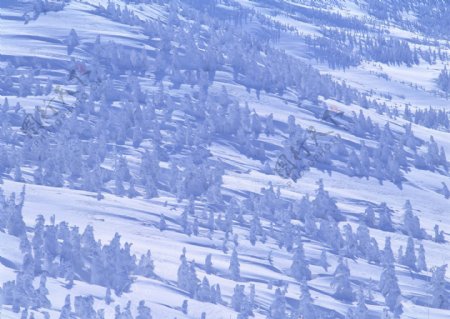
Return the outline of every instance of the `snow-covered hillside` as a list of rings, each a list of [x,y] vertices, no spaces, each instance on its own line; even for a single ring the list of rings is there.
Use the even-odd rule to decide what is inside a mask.
[[[449,225],[450,181],[446,156],[450,151],[449,93],[450,87],[449,4],[433,0],[85,0],[0,0],[0,318],[168,319],[301,319],[450,318],[450,273],[445,270],[450,260]]]

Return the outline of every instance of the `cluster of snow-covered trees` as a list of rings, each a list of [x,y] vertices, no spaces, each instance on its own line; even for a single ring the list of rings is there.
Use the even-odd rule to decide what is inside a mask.
[[[128,7],[120,7],[112,2],[98,8],[98,13],[112,20],[142,28],[151,50],[133,48],[97,37],[93,43],[86,43],[73,29],[64,41],[69,56],[81,47],[91,56],[85,62],[72,59],[63,65],[70,71],[55,82],[39,75],[52,60],[17,58],[0,68],[0,94],[21,97],[53,97],[56,84],[78,88],[65,95],[71,111],[59,113],[59,125],[23,132],[17,130],[30,115],[40,128],[49,122],[38,107],[32,114],[26,114],[19,103],[12,107],[6,98],[0,110],[0,177],[50,186],[81,189],[96,193],[100,201],[106,191],[119,196],[154,198],[166,190],[186,205],[173,228],[161,214],[160,231],[175,230],[188,235],[212,237],[215,232],[224,232],[222,249],[225,254],[231,248],[228,273],[220,275],[237,282],[242,281],[239,256],[239,239],[234,232],[236,225],[249,228],[246,238],[253,246],[271,239],[292,254],[292,262],[287,274],[301,284],[301,295],[295,308],[286,303],[286,289],[277,288],[266,312],[269,319],[285,319],[301,315],[306,319],[319,319],[322,314],[311,298],[307,282],[314,277],[309,265],[316,264],[328,271],[327,253],[334,255],[338,261],[331,280],[335,298],[357,304],[349,309],[348,319],[363,319],[368,317],[364,291],[352,279],[348,262],[356,257],[383,267],[378,289],[390,311],[396,316],[402,313],[401,296],[395,269],[401,265],[419,273],[429,270],[422,240],[445,241],[444,233],[436,224],[434,237],[424,231],[409,202],[405,204],[403,226],[393,223],[391,209],[384,203],[366,209],[355,232],[337,205],[320,180],[313,198],[306,196],[298,201],[286,200],[272,184],[240,202],[222,195],[224,164],[212,159],[208,148],[213,141],[227,143],[246,156],[265,162],[264,171],[274,173],[261,136],[288,135],[281,152],[291,167],[285,176],[295,180],[311,167],[344,173],[351,176],[389,180],[401,187],[411,166],[432,171],[447,171],[446,153],[431,136],[428,142],[416,138],[409,124],[401,133],[375,123],[362,111],[343,118],[345,129],[362,141],[351,144],[340,136],[314,136],[289,117],[286,128],[274,122],[273,114],[262,116],[228,92],[225,87],[218,93],[209,92],[218,72],[229,72],[234,81],[259,96],[263,92],[282,95],[288,90],[296,93],[300,102],[306,99],[316,102],[323,97],[388,112],[386,105],[380,105],[342,83],[338,83],[274,47],[280,32],[289,29],[231,1],[208,1],[206,8],[197,1],[185,0],[167,5],[169,23],[141,19]],[[15,280],[3,284],[3,302],[17,311],[38,308],[51,308],[46,286],[47,278],[64,278],[69,289],[77,279],[105,287],[105,303],[111,302],[111,290],[118,296],[130,290],[134,276],[155,277],[151,251],[138,258],[133,254],[131,243],[122,244],[118,234],[106,245],[95,239],[93,228],[89,226],[81,233],[77,227],[51,220],[48,225],[40,215],[31,231],[26,229],[22,216],[24,191],[18,199],[0,194],[0,230],[21,238],[23,262]],[[380,37],[366,38],[355,34],[365,30],[365,25],[357,19],[284,3],[308,22],[329,24],[355,30],[348,33],[322,29],[325,38],[307,39],[320,59],[326,59],[332,67],[347,67],[359,63],[361,51],[366,58],[386,63],[411,65],[440,53],[411,49],[408,42]],[[189,260],[182,252],[176,285],[198,301],[223,304],[220,285],[210,283],[207,276],[199,280],[195,269],[203,269],[207,274],[216,273],[211,255],[206,256],[204,266]],[[250,317],[256,307],[255,286],[238,283],[229,304],[244,319]],[[102,311],[94,309],[93,297],[75,296],[73,310],[68,296],[60,318],[103,318]],[[432,128],[449,127],[448,112],[431,109],[412,112],[405,108],[404,119]],[[431,306],[448,309],[448,293],[445,287],[445,266],[433,268]],[[370,234],[370,228],[390,232],[402,232],[408,238],[395,259],[387,237],[384,250]],[[305,238],[319,241],[326,247],[319,262],[304,253]],[[135,318],[151,319],[150,309],[141,301]],[[133,318],[130,304],[124,309],[116,308],[116,318]],[[246,26],[259,22],[263,30],[272,29],[271,34],[256,34]],[[129,4],[167,4],[160,0],[128,0]],[[444,70],[438,82],[444,92],[448,75]],[[143,88],[150,84],[159,85],[159,90],[150,93]],[[185,87],[191,87],[192,94],[171,94]],[[45,13],[45,2],[38,0],[36,12]],[[200,211],[194,204],[199,199],[205,202],[205,211]],[[367,3],[376,16],[377,0]],[[32,177],[22,173],[23,164],[32,170]],[[56,101],[56,108],[66,107],[66,101]],[[32,284],[35,277],[40,277],[39,287]],[[223,4],[239,9],[225,11]],[[141,160],[130,162],[130,153]],[[88,71],[78,72],[80,64]]]
[[[3,192],[3,189],[0,188],[0,231],[7,231],[11,235],[19,237],[26,231],[26,227],[23,220],[22,211],[24,203],[25,197],[25,187],[24,187],[17,202],[15,193],[12,193],[8,199]]]
[[[239,8],[238,22],[235,17],[222,18],[219,30],[212,26],[209,33],[199,27],[199,19],[204,24],[214,26],[216,16],[221,16],[219,7],[212,2],[211,6],[217,8],[214,12],[194,10],[191,3],[168,6],[171,11],[169,17],[171,23],[165,24],[140,19],[126,7],[122,8],[110,1],[106,7],[99,6],[99,12],[114,20],[131,25],[141,26],[149,39],[150,43],[158,48],[156,55],[156,63],[150,67],[145,51],[132,50],[110,43],[102,51],[97,41],[94,49],[105,68],[114,75],[123,74],[126,70],[143,75],[148,71],[153,73],[157,82],[166,77],[173,82],[174,87],[178,87],[182,84],[197,84],[205,89],[214,78],[215,72],[229,65],[233,68],[235,80],[244,85],[249,89],[255,89],[258,95],[261,90],[282,93],[287,87],[296,86],[298,93],[314,100],[318,94],[334,94],[335,86],[339,86],[306,65],[293,60],[287,55],[270,45],[277,38],[267,33],[274,29],[273,21],[262,16],[231,1],[226,4]],[[251,23],[254,19],[264,26],[269,24],[265,36],[259,35],[256,39],[254,34],[240,27],[244,23]],[[80,41],[74,32],[67,40],[69,55]],[[231,37],[239,37],[241,41],[226,41]],[[275,25],[279,31],[286,27]],[[179,16],[185,17],[189,21],[183,21]],[[176,47],[171,43],[180,43]],[[246,62],[248,56],[253,57]],[[91,70],[96,73],[100,70]]]
[[[284,292],[278,288],[275,292],[274,300],[268,311],[268,318],[288,318],[288,312],[306,311],[311,318],[319,318],[316,312],[320,313],[309,297],[307,282],[313,277],[309,265],[312,261],[305,255],[302,237],[318,239],[330,248],[329,252],[341,256],[333,275],[332,286],[338,299],[353,301],[358,296],[358,306],[349,310],[349,316],[366,312],[363,295],[356,294],[346,258],[365,258],[369,263],[381,264],[384,268],[380,281],[380,291],[385,297],[388,308],[396,315],[402,312],[400,296],[394,265],[395,260],[414,271],[424,271],[428,269],[423,244],[416,250],[414,239],[430,239],[421,228],[418,218],[414,216],[409,200],[405,205],[404,225],[400,228],[393,225],[390,211],[385,204],[380,204],[379,219],[371,207],[367,209],[356,232],[347,224],[341,230],[337,223],[343,219],[342,214],[320,181],[313,201],[306,197],[294,205],[280,198],[271,185],[257,198],[250,198],[242,203],[230,203],[224,220],[219,216],[201,218],[196,227],[209,228],[209,233],[219,230],[233,233],[233,223],[249,224],[249,240],[256,245],[256,238],[272,237],[293,254],[290,275],[302,284],[302,296],[299,302],[299,309],[289,309],[285,303]],[[71,288],[76,279],[104,286],[106,290],[105,302],[111,302],[111,289],[118,295],[129,290],[135,275],[155,277],[153,261],[149,251],[138,260],[131,252],[131,244],[122,245],[117,233],[108,245],[95,240],[93,228],[88,225],[82,234],[77,227],[70,227],[64,222],[55,225],[54,217],[47,226],[43,217],[39,215],[32,232],[27,232],[21,216],[24,195],[23,191],[17,204],[13,194],[8,201],[3,194],[0,212],[6,221],[2,228],[6,228],[10,234],[21,238],[21,249],[24,255],[23,263],[15,281],[5,282],[2,288],[3,302],[13,306],[14,311],[35,308],[49,308],[51,303],[46,286],[47,277],[65,278],[67,288]],[[207,255],[203,266],[188,261],[184,250],[178,271],[178,287],[188,292],[189,296],[204,302],[223,303],[219,284],[211,285],[206,276],[200,281],[196,274],[196,268],[200,266],[207,274],[216,273],[211,255]],[[398,256],[394,259],[389,236],[386,240],[384,250],[379,250],[377,241],[370,236],[369,226],[391,231],[398,228],[409,236],[405,251],[400,247]],[[248,318],[255,307],[255,295],[254,286],[250,286],[248,296],[244,291],[244,286],[238,284],[229,305],[239,313],[239,318]],[[446,293],[442,273],[445,267],[433,268],[433,306],[445,308]],[[81,318],[101,318],[101,312],[93,310],[93,301],[88,297],[76,297],[75,302],[75,314]],[[237,248],[239,241],[235,235],[233,251],[230,256],[229,278],[236,281],[241,280],[239,256]],[[318,265],[328,270],[327,255],[324,250]],[[71,312],[69,296],[60,318],[67,318],[67,312]],[[270,230],[261,225],[261,217],[271,221]],[[191,207],[185,210],[191,215],[198,216],[191,203]],[[39,287],[34,287],[33,280],[37,276],[41,276]],[[303,223],[299,226],[292,226],[291,221],[297,219]],[[148,312],[143,304],[140,311]],[[123,311],[130,311],[129,307]]]
[[[420,32],[430,37],[441,37],[445,39],[449,39],[450,34],[448,31],[448,26],[450,25],[450,21],[448,17],[448,7],[442,2],[431,0],[418,0],[405,2],[401,0],[370,0],[366,2],[367,9],[369,14],[383,21],[392,21],[406,29],[415,32]],[[416,16],[413,21],[405,17],[405,13]],[[433,11],[429,9],[433,7]]]
[[[411,122],[427,127],[437,129],[443,128],[448,130],[450,127],[449,112],[444,109],[437,109],[430,107],[427,109],[417,109],[413,112],[406,105],[403,114],[403,118]]]
[[[60,319],[80,318],[93,319],[105,319],[105,314],[104,309],[95,310],[93,306],[94,304],[94,299],[91,295],[87,296],[76,296],[74,299],[74,310],[72,307],[72,299],[70,295],[67,294],[64,305],[60,314]],[[145,305],[145,301],[141,300],[136,308],[135,314],[134,316],[131,308],[132,304],[129,300],[127,304],[122,311],[120,305],[115,305],[115,310],[114,319],[152,319],[152,313],[150,308]]]
[[[405,203],[404,224],[400,227],[393,224],[391,217],[391,210],[383,202],[377,210],[379,217],[376,217],[374,209],[370,206],[364,214],[360,224],[355,233],[349,223],[341,228],[336,223],[344,218],[334,202],[320,181],[313,201],[307,197],[292,205],[281,199],[269,184],[268,189],[263,189],[259,198],[250,198],[242,203],[232,203],[234,208],[227,209],[225,220],[219,215],[217,219],[208,217],[208,231],[219,229],[227,233],[233,231],[232,223],[228,224],[230,228],[220,225],[226,225],[226,219],[249,225],[249,240],[254,246],[259,238],[264,242],[267,236],[277,239],[280,248],[284,247],[293,254],[290,275],[307,287],[306,282],[312,278],[312,273],[308,266],[311,262],[304,252],[302,236],[318,240],[327,245],[332,253],[349,258],[364,258],[370,263],[381,265],[384,269],[380,282],[380,292],[385,296],[386,304],[396,317],[402,313],[401,301],[394,264],[396,262],[407,267],[412,271],[422,272],[428,269],[424,247],[421,243],[417,250],[413,237],[419,240],[431,239],[420,226],[420,220],[414,215],[409,201]],[[200,267],[193,262],[188,263],[184,252],[178,272],[178,286],[187,291],[193,298],[214,302],[219,286],[210,286],[206,278],[201,281],[197,278],[195,268]],[[336,298],[353,301],[358,296],[358,306],[350,311],[349,317],[359,312],[367,314],[363,296],[355,293],[349,269],[344,258],[341,258],[334,273],[333,286]],[[381,250],[376,239],[370,236],[369,228],[379,228],[386,231],[399,230],[410,236],[404,252],[401,246],[396,259],[391,249],[390,238],[386,238],[385,247]],[[295,314],[295,309],[289,310],[286,304],[283,291],[278,289],[275,293],[274,300],[269,310],[268,318],[288,318],[289,311]],[[235,247],[230,259],[229,277],[239,281],[239,258]],[[302,307],[314,314],[318,311],[309,300],[306,287]],[[214,272],[210,254],[205,260],[204,270],[208,273]],[[319,264],[327,271],[328,267],[327,256],[324,250]],[[271,219],[271,225],[269,229],[262,227],[261,218]],[[240,311],[240,318],[246,318],[248,311],[246,303]],[[234,293],[244,296],[243,287],[238,285]],[[290,222],[297,219],[303,222],[300,226],[293,226]],[[264,209],[258,213],[252,209]],[[234,244],[238,243],[235,238]]]
[[[378,142],[376,147],[369,147],[362,138],[357,152],[353,147],[349,148],[346,143],[339,135],[319,137],[295,123],[294,117],[288,118],[288,130],[289,136],[285,143],[284,148],[277,163],[277,170],[280,175],[296,180],[301,176],[302,172],[307,170],[312,166],[329,171],[336,169],[335,165],[331,165],[331,160],[337,160],[345,163],[347,167],[346,173],[351,176],[366,177],[375,177],[381,182],[386,179],[391,181],[400,187],[404,178],[404,173],[408,172],[411,164],[418,168],[433,171],[438,169],[449,170],[444,147],[439,147],[433,137],[426,143],[415,137],[410,125],[404,126],[404,133],[400,134],[391,130],[388,122],[381,129],[378,124],[374,124],[369,116],[365,117],[361,110],[358,116],[353,112],[351,121],[348,125],[348,130],[354,135],[364,138],[369,138]],[[418,152],[422,146],[426,146],[426,152]]]
[[[131,49],[113,42],[103,43],[99,36],[90,49],[91,60],[86,63],[89,70],[85,87],[73,79],[65,79],[63,83],[77,85],[81,94],[76,94],[72,112],[66,114],[55,131],[41,131],[38,137],[23,137],[23,152],[9,149],[3,170],[14,173],[16,180],[22,180],[20,164],[26,162],[35,164],[34,181],[39,184],[80,188],[100,193],[112,188],[117,195],[137,196],[141,187],[147,197],[157,196],[159,186],[170,184],[172,190],[175,183],[161,180],[165,174],[159,174],[157,161],[166,161],[169,153],[179,152],[191,148],[195,166],[188,162],[174,164],[172,173],[187,181],[189,176],[198,176],[194,183],[197,187],[179,187],[179,199],[206,193],[220,201],[220,182],[210,181],[209,173],[195,165],[206,160],[208,152],[197,152],[211,142],[211,133],[234,138],[238,149],[247,156],[264,161],[266,157],[264,146],[258,139],[260,133],[274,134],[272,118],[263,119],[247,107],[242,108],[225,90],[218,96],[210,96],[208,90],[217,70],[232,67],[235,81],[252,90],[282,93],[288,87],[294,88],[301,98],[316,100],[319,95],[341,99],[347,103],[355,102],[372,105],[364,96],[302,64],[272,47],[269,40],[256,43],[246,31],[242,31],[230,21],[216,31],[207,33],[194,22],[179,20],[179,14],[192,19],[198,12],[188,5],[184,11],[171,6],[174,22],[166,25],[134,18],[132,12],[126,8],[120,8],[110,2],[107,7],[98,9],[114,19],[126,19],[128,23],[142,26],[157,49],[154,64],[147,51]],[[360,155],[353,151],[349,153],[340,137],[331,149],[316,147],[314,163],[303,163],[304,148],[301,154],[288,154],[304,137],[304,132],[292,132],[286,156],[302,170],[314,164],[329,169],[330,160],[336,158],[347,162],[350,174],[358,176],[375,176],[381,180],[388,178],[399,185],[404,177],[400,169],[407,169],[404,151],[398,145],[396,153],[389,155],[389,146],[378,151],[367,149],[362,143]],[[27,75],[17,73],[17,68],[29,62],[18,60],[5,69],[4,91],[22,96],[31,95],[52,94],[53,82],[48,80],[44,90],[32,72]],[[139,177],[127,167],[127,159],[105,146],[111,142],[118,145],[132,144],[137,149],[149,138],[156,147],[152,152],[143,154],[144,176]],[[139,76],[152,74],[158,83],[167,77],[176,89],[185,84],[198,87],[198,94],[188,95],[178,101],[162,90],[150,96],[142,89]],[[19,113],[20,105],[13,108],[5,101],[3,107],[2,127],[11,142],[22,137],[13,135],[13,127],[20,121],[25,121],[27,115]],[[352,132],[361,136],[370,135],[381,139],[383,132],[361,113],[359,117],[353,116]],[[413,154],[416,167],[431,169],[445,164],[445,153],[427,155]],[[173,144],[160,147],[162,141],[161,129],[170,128]],[[81,41],[74,30],[68,35],[67,44],[71,49]],[[182,120],[171,118],[174,110],[182,110],[185,116]],[[236,42],[222,41],[231,36],[236,36],[243,40],[236,48]],[[117,77],[123,75],[128,79],[123,87],[118,85]],[[204,24],[215,22],[204,12]],[[69,143],[60,143],[64,133],[69,135]],[[42,123],[41,115],[35,111],[34,120]],[[77,63],[73,59],[68,66],[72,71]],[[435,143],[431,140],[429,152],[434,152]],[[112,169],[108,162],[113,156],[115,165]],[[16,83],[19,74],[21,80],[18,90]],[[207,161],[210,167],[218,164]],[[254,14],[244,10],[249,17]],[[188,194],[194,188],[196,193]],[[390,140],[381,142],[388,144]]]
[[[437,79],[437,84],[440,89],[446,93],[446,96],[450,91],[450,75],[446,67],[440,72],[440,73]]]
[[[390,65],[405,65],[409,67],[419,64],[424,61],[430,64],[434,64],[438,61],[448,61],[448,54],[440,49],[436,50],[432,47],[433,43],[425,43],[419,40],[414,40],[410,42],[389,36],[386,32],[378,30],[357,30],[328,27],[321,27],[321,36],[305,36],[305,42],[311,49],[315,59],[321,62],[327,62],[328,66],[333,69],[341,68],[344,70],[350,67],[359,65],[364,60],[371,61],[375,61]],[[424,45],[429,46],[428,50],[423,48]],[[445,80],[439,83],[445,84]]]
[[[51,218],[51,223],[46,225],[42,215],[38,216],[32,232],[28,232],[22,217],[22,209],[24,202],[25,190],[23,190],[17,203],[13,192],[8,200],[2,192],[0,196],[0,220],[5,223],[0,224],[0,231],[7,230],[9,234],[20,238],[20,246],[23,256],[23,262],[16,276],[16,280],[3,283],[0,293],[4,304],[12,306],[13,311],[19,312],[21,308],[50,308],[51,304],[46,286],[47,276],[54,278],[64,278],[69,289],[73,286],[75,280],[81,280],[106,287],[108,291],[112,288],[117,296],[130,290],[133,279],[132,275],[141,275],[147,277],[154,276],[153,261],[149,250],[137,263],[135,255],[130,252],[131,244],[126,243],[122,245],[120,241],[120,237],[117,233],[109,244],[103,244],[95,239],[92,226],[87,226],[83,233],[79,233],[79,228],[75,226],[70,227],[65,221],[55,225],[55,218]],[[40,284],[36,289],[33,285],[34,277],[40,277]],[[81,318],[98,318],[94,317],[80,315]]]
[[[143,188],[147,197],[158,196],[157,188],[174,182],[162,181],[163,175],[158,173],[158,161],[168,159],[168,154],[192,149],[193,163],[183,161],[172,165],[172,173],[192,184],[178,188],[179,199],[208,192],[210,198],[220,201],[220,179],[208,177],[208,170],[214,170],[216,163],[208,162],[209,169],[197,166],[207,158],[208,152],[197,152],[211,141],[211,133],[235,138],[237,148],[246,155],[261,160],[266,160],[263,144],[257,140],[260,133],[274,134],[272,118],[262,119],[247,107],[243,108],[225,92],[216,97],[210,97],[207,90],[217,70],[229,67],[233,69],[235,80],[251,89],[272,91],[277,84],[276,92],[281,93],[288,87],[295,87],[301,96],[316,100],[319,94],[344,96],[350,102],[356,93],[296,61],[270,46],[268,39],[264,48],[232,22],[227,22],[216,31],[207,34],[198,24],[190,21],[200,13],[188,6],[183,11],[170,5],[174,22],[169,24],[139,20],[126,8],[121,8],[110,2],[107,7],[98,9],[114,19],[125,20],[130,24],[142,26],[151,43],[157,48],[155,59],[150,59],[148,51],[131,49],[111,42],[103,43],[99,36],[89,48],[90,58],[87,62],[72,60],[67,65],[69,76],[60,80],[62,85],[77,85],[77,90],[64,97],[67,101],[53,101],[58,109],[70,105],[71,112],[60,112],[57,120],[60,125],[43,128],[46,122],[37,108],[33,115],[20,112],[20,103],[13,108],[4,100],[1,123],[6,140],[12,144],[19,140],[24,143],[21,151],[10,147],[5,153],[3,169],[5,173],[14,172],[14,178],[19,181],[23,180],[20,166],[25,163],[34,165],[34,182],[38,184],[79,188],[100,193],[112,189],[115,194],[133,196],[140,194],[139,188]],[[2,93],[20,96],[55,96],[53,81],[35,77],[34,72],[17,71],[22,67],[30,68],[32,64],[24,58],[11,61],[4,70]],[[152,74],[158,83],[167,77],[176,89],[185,84],[199,87],[198,95],[186,95],[181,101],[175,100],[163,90],[151,95],[142,89],[139,76]],[[128,166],[126,158],[117,153],[118,148],[107,147],[109,142],[120,146],[131,143],[137,149],[146,140],[150,140],[154,147],[153,152],[144,152],[140,178]],[[85,45],[73,29],[66,39],[69,55],[79,46]],[[15,135],[13,127],[26,122],[32,117],[34,128],[25,130],[25,136]],[[168,129],[173,143],[161,147],[161,129]],[[76,77],[72,76],[80,63],[89,71]],[[185,117],[179,120],[172,118],[174,110],[182,110]],[[224,40],[236,35],[243,41],[232,43]],[[215,23],[205,12],[204,23]],[[186,15],[188,22],[177,19],[178,15]],[[118,76],[126,76],[125,84],[118,81]],[[174,176],[173,181],[183,185]],[[251,61],[244,60],[251,55]],[[192,181],[191,175],[198,176]],[[173,43],[183,44],[176,47]]]
[[[375,37],[364,36],[364,33],[356,35],[344,31],[332,29],[322,29],[323,36],[313,38],[309,36],[305,37],[305,41],[311,48],[316,59],[322,62],[327,62],[330,68],[334,69],[339,68],[345,69],[350,67],[359,65],[363,59],[389,64],[404,64],[411,66],[420,62],[419,57],[428,53],[424,53],[419,49],[411,49],[407,42],[393,38],[387,39],[385,35],[379,35]]]
[[[34,0],[27,3],[29,7],[27,12],[25,12],[23,17],[26,24],[31,20],[37,20],[41,14],[46,14],[47,12],[63,10],[66,4],[70,2],[70,0]]]

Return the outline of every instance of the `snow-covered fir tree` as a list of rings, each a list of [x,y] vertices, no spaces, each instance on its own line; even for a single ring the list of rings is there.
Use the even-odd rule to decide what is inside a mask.
[[[450,307],[449,302],[449,293],[446,289],[446,284],[445,275],[447,266],[446,264],[438,267],[433,267],[432,271],[431,284],[431,299],[430,306],[443,309],[447,309]]]
[[[301,281],[306,280],[310,280],[311,278],[311,271],[309,270],[309,266],[304,253],[303,244],[300,242],[296,248],[294,248],[294,251],[292,259],[292,263],[290,268],[291,274],[296,280]]]
[[[235,280],[236,281],[240,280],[240,266],[238,254],[236,248],[234,248],[230,259],[229,272],[231,279]]]
[[[395,273],[395,268],[393,264],[385,265],[379,281],[379,288],[385,299],[385,303],[389,308],[391,312],[402,314],[402,306],[399,301],[401,297],[401,292],[398,283],[397,277]]]
[[[351,286],[350,277],[350,271],[347,264],[342,257],[340,257],[332,279],[331,285],[335,290],[334,294],[337,298],[348,301],[354,301],[354,294]]]

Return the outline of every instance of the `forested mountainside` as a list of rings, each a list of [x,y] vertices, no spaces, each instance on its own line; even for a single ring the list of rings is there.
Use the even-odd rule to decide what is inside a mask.
[[[449,95],[450,91],[450,6],[445,0],[84,0],[0,0],[0,318],[103,319],[301,319],[442,319],[450,317],[449,275],[450,177],[446,154],[450,151]]]

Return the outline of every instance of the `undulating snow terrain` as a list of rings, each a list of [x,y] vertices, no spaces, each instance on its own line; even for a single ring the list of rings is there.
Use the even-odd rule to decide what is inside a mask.
[[[0,318],[182,319],[299,319],[450,318],[450,274],[446,268],[450,260],[449,175],[450,129],[449,106],[450,80],[450,6],[445,1],[419,0],[0,0]]]

